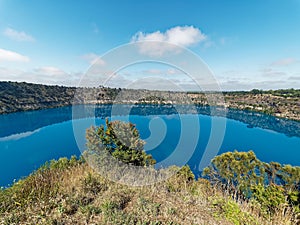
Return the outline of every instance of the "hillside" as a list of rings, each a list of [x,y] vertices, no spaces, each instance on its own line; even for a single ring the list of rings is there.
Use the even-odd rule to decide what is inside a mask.
[[[163,224],[191,224],[197,221],[201,223],[212,221],[208,224],[231,224],[223,219],[218,220],[213,218],[213,212],[217,213],[217,209],[214,209],[212,201],[208,201],[206,190],[207,183],[201,183],[197,184],[197,188],[191,192],[192,183],[181,190],[176,190],[177,188],[181,189],[179,183],[185,183],[184,178],[174,179],[170,182],[149,187],[137,188],[124,186],[119,184],[113,183],[101,177],[90,168],[87,164],[78,162],[62,159],[57,162],[52,162],[49,169],[41,170],[35,174],[16,184],[8,191],[10,196],[15,195],[10,201],[2,195],[1,204],[1,224]],[[203,195],[203,199],[198,197]]]
[[[192,103],[205,106],[208,105],[207,95],[213,95],[213,93],[199,93],[187,92],[189,93],[143,90],[121,89],[103,87],[95,88],[78,88],[72,87],[52,86],[36,84],[9,82],[0,82],[0,114],[29,110],[41,109],[64,106],[75,104],[102,104],[115,103],[143,104],[147,103],[156,104],[185,104]],[[221,107],[262,112],[279,117],[296,120],[300,120],[300,90],[289,89],[287,90],[265,91],[255,90],[248,92],[223,92],[225,103],[214,102],[216,106]]]
[[[77,160],[73,157],[69,160],[65,158],[46,164],[33,174],[26,178],[17,182],[10,188],[0,191],[0,224],[47,224],[51,225],[58,224],[109,224],[113,225],[134,224],[181,224],[188,225],[193,224],[222,225],[231,224],[264,225],[271,224],[275,225],[294,224],[291,210],[279,207],[272,216],[265,214],[260,205],[245,201],[236,202],[227,194],[212,185],[205,179],[194,180],[189,168],[184,168],[169,180],[149,186],[139,187],[132,187],[112,182],[102,177],[94,171],[83,160]]]
[[[8,113],[20,111],[41,109],[48,108],[63,106],[72,104],[73,97],[75,92],[75,88],[70,88],[58,86],[52,86],[42,85],[27,83],[5,82],[0,82],[0,113]]]

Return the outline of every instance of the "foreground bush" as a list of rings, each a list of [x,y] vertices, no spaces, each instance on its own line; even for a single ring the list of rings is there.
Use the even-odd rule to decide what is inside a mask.
[[[291,211],[295,219],[299,217],[300,199],[300,167],[285,165],[283,166],[277,162],[265,163],[257,159],[253,151],[245,152],[228,152],[215,157],[210,166],[204,169],[203,175],[211,181],[216,186],[221,187],[222,191],[227,193],[235,199],[237,200],[250,201],[260,207],[261,214],[268,218],[282,210],[283,213]]]

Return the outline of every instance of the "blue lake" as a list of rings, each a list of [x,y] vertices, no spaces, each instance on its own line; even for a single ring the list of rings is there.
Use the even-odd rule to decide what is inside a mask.
[[[207,148],[209,139],[212,134],[212,120],[216,125],[218,130],[218,124],[225,124],[224,139],[213,139],[211,143],[220,142],[220,149],[217,149],[218,154],[232,150],[244,151],[253,150],[260,160],[267,162],[274,161],[282,163],[300,166],[300,123],[252,112],[229,110],[226,117],[210,117],[207,107],[199,107],[198,114],[189,113],[177,114],[170,107],[146,106],[140,106],[132,110],[129,116],[123,115],[114,115],[110,120],[121,120],[133,122],[140,132],[141,138],[146,140],[145,150],[152,155],[158,163],[158,167],[174,164],[186,163],[179,160],[185,158],[195,174],[199,174],[199,164],[205,151],[217,151],[214,149]],[[0,115],[0,186],[7,186],[20,178],[28,175],[48,160],[75,155],[79,156],[85,148],[85,129],[94,124],[99,125],[105,122],[104,118],[110,115],[111,106],[98,106],[95,118],[90,115],[91,108],[83,106],[66,107],[51,109]],[[75,107],[82,113],[74,119],[71,114]],[[168,160],[178,146],[179,155],[172,160]],[[181,137],[184,131],[185,136]]]

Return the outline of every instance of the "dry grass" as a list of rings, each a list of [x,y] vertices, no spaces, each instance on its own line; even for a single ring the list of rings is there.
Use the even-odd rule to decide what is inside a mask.
[[[85,163],[73,160],[55,163],[18,182],[11,187],[0,192],[0,224],[95,224],[204,224],[209,225],[222,224],[292,224],[292,212],[277,212],[273,217],[267,218],[260,215],[260,209],[252,204],[245,202],[237,203],[230,199],[225,194],[210,186],[209,182],[204,179],[188,181],[184,175],[173,176],[167,181],[144,187],[131,187],[112,182],[102,177],[96,173]]]

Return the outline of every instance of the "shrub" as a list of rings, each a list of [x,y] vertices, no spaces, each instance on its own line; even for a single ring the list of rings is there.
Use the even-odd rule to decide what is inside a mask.
[[[136,166],[147,166],[155,164],[156,162],[151,155],[145,153],[144,148],[145,141],[141,140],[138,131],[135,126],[131,123],[127,123],[119,121],[109,121],[106,118],[106,128],[103,124],[99,127],[92,127],[88,129],[86,133],[88,152],[93,154],[94,153],[102,156],[107,153],[111,154],[112,156],[121,161],[128,164],[132,164]]]
[[[285,199],[284,190],[282,187],[274,184],[272,184],[266,187],[260,184],[261,185],[256,185],[251,187],[252,193],[252,198],[256,200],[260,205],[263,212],[265,213],[269,213],[273,214],[273,213],[281,208],[281,206],[287,203]]]
[[[249,224],[258,224],[258,223],[249,213],[245,212],[242,211],[237,203],[232,200],[228,199],[220,198],[215,198],[212,203],[217,212],[213,214],[215,217],[220,219],[224,217],[229,221],[236,225]]]
[[[250,192],[249,188],[250,186],[263,183],[264,179],[264,174],[265,170],[263,166],[262,162],[257,159],[255,154],[253,151],[245,152],[239,152],[235,151],[233,152],[228,152],[221,155],[215,157],[212,161],[211,165],[203,170],[203,175],[209,178],[214,183],[222,185],[223,187],[236,195],[235,197],[241,196],[246,197],[250,196]]]

